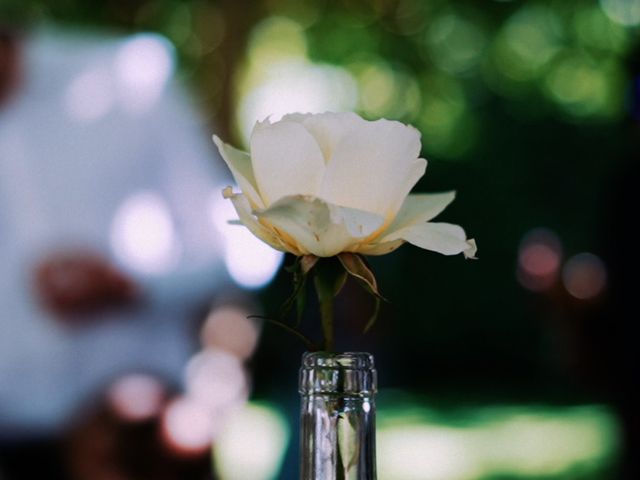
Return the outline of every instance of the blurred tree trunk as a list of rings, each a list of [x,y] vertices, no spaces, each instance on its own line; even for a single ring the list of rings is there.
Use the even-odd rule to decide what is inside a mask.
[[[235,86],[237,82],[237,74],[244,60],[250,34],[254,26],[264,15],[262,3],[254,0],[219,0],[218,7],[225,22],[225,33],[222,41],[217,50],[220,57],[223,71],[218,94],[218,103],[216,109],[216,125],[220,135],[228,141],[239,143],[239,139],[234,137],[233,125],[235,121]]]

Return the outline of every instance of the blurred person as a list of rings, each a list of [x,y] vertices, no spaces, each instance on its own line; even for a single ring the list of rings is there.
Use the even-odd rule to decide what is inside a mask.
[[[215,294],[232,288],[222,257],[222,239],[210,220],[208,206],[212,195],[227,178],[216,167],[213,149],[189,103],[173,78],[173,51],[162,37],[151,35],[106,38],[66,33],[49,28],[20,33],[0,23],[0,291],[0,475],[9,480],[27,478],[67,478],[61,465],[60,440],[83,408],[113,379],[129,371],[146,371],[172,384],[178,384],[185,364],[197,345],[193,320],[198,309],[206,306]]]

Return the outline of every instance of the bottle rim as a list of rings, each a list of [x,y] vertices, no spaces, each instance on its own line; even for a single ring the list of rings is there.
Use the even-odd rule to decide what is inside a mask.
[[[307,352],[303,355],[302,362],[302,366],[308,368],[327,368],[350,369],[371,369],[375,368],[373,355],[365,352],[343,352],[339,353],[325,352]]]
[[[304,395],[312,395],[316,394],[329,395],[369,396],[377,392],[377,373],[374,367],[374,359],[371,354],[363,352],[330,353],[326,352],[313,352],[303,354],[302,365],[299,380],[299,392]]]

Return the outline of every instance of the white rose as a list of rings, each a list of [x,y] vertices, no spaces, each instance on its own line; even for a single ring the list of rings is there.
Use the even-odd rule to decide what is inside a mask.
[[[427,161],[418,157],[421,149],[420,133],[413,127],[389,120],[366,121],[354,113],[325,113],[321,114],[290,114],[273,123],[268,120],[255,124],[250,141],[250,154],[237,150],[214,136],[215,143],[243,193],[233,193],[230,186],[223,191],[225,197],[231,199],[242,223],[259,238],[276,249],[299,256],[311,254],[320,257],[334,256],[342,252],[351,252],[366,255],[381,255],[393,251],[405,242],[447,255],[463,253],[467,257],[474,257],[476,250],[475,240],[466,238],[464,230],[458,225],[429,222],[454,199],[455,192],[431,194],[408,194],[425,172]]]

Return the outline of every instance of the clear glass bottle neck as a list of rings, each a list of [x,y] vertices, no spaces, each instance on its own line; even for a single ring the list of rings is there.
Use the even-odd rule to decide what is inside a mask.
[[[354,353],[332,354],[321,352],[304,354],[300,374],[300,392],[302,396],[301,423],[301,480],[376,480],[375,447],[375,409],[376,373],[371,355],[364,353]]]

